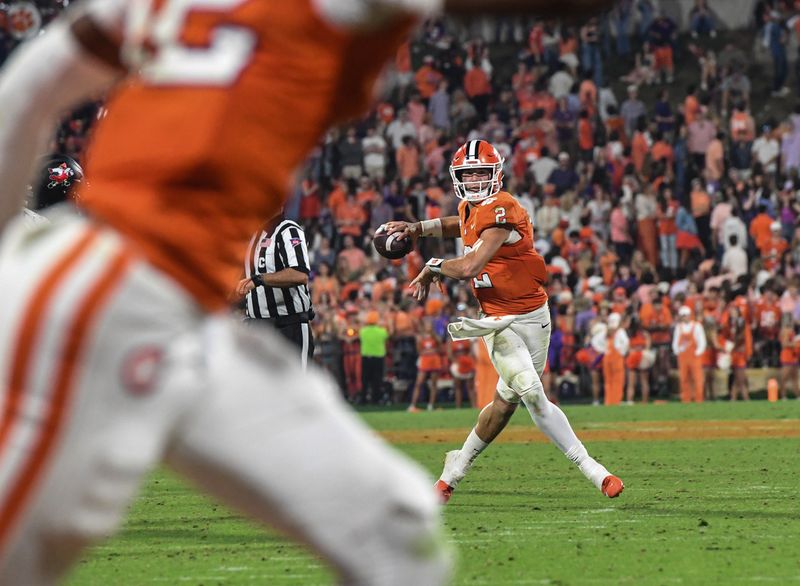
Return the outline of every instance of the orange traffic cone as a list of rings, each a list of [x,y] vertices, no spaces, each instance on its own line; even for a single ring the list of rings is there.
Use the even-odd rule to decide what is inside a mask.
[[[774,378],[769,378],[767,386],[767,397],[769,402],[777,402],[778,400],[779,389],[777,380]]]

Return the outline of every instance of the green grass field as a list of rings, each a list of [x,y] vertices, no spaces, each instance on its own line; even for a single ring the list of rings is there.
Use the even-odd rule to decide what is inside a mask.
[[[532,431],[526,440],[526,429],[532,427],[526,413],[517,413],[508,430],[514,441],[490,446],[460,486],[444,512],[447,535],[458,553],[457,585],[554,584],[681,584],[800,583],[800,404],[800,400],[771,404],[762,401],[744,404],[669,405],[604,408],[578,406],[564,408],[579,434],[636,428],[642,439],[585,441],[591,453],[624,479],[627,488],[619,499],[607,500],[551,445],[541,442]],[[209,502],[168,472],[157,472],[148,483],[119,536],[97,548],[73,573],[70,585],[227,584],[313,585],[333,583],[325,567],[301,548],[249,524],[223,507]],[[458,439],[472,424],[477,412],[446,410],[432,413],[372,412],[363,416],[376,430],[400,432],[405,441],[398,446],[437,476],[444,452],[459,446],[461,440],[441,441],[426,431],[448,429]],[[673,429],[679,420],[689,420],[694,429],[712,433],[718,428],[754,436],[753,424],[762,437],[727,439],[669,440],[648,437],[649,433]]]

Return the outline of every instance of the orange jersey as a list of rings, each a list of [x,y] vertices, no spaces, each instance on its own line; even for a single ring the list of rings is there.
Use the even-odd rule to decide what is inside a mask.
[[[649,303],[641,307],[640,314],[640,320],[643,328],[650,333],[652,344],[669,344],[672,338],[669,329],[672,324],[672,317],[669,308],[666,304],[662,304],[660,312],[653,305]],[[656,331],[653,328],[663,328]]]
[[[418,367],[420,370],[428,372],[441,370],[442,366],[442,360],[439,351],[439,341],[432,337],[426,336],[419,341],[419,354]]]
[[[780,340],[781,344],[780,361],[781,365],[786,366],[792,366],[797,364],[799,356],[797,352],[798,348],[797,340],[793,328],[782,328],[780,332]]]
[[[472,351],[472,344],[470,340],[466,339],[459,340],[454,340],[450,342],[451,353],[455,356],[460,354],[463,355],[471,355]]]
[[[452,363],[455,365],[457,373],[461,375],[467,375],[474,372],[475,368],[475,362],[472,353],[472,342],[466,339],[451,341],[450,346],[452,357]]]
[[[284,2],[229,1],[221,8],[177,11],[171,0],[130,4],[130,22],[149,23],[158,36],[145,27],[136,38],[125,38],[138,73],[119,88],[108,104],[108,114],[98,126],[87,161],[88,188],[81,193],[80,204],[92,216],[122,232],[150,262],[182,284],[207,310],[225,307],[227,294],[237,281],[249,236],[283,206],[293,173],[327,128],[363,112],[371,101],[374,84],[385,62],[393,56],[411,29],[414,18],[397,19],[369,32],[349,32],[327,24],[308,0]]]
[[[544,287],[548,277],[544,260],[533,248],[533,231],[531,221],[527,213],[513,196],[503,191],[472,206],[462,201],[459,206],[459,216],[464,244],[467,249],[474,247],[485,229],[495,227],[509,227],[520,237],[514,243],[504,243],[484,267],[479,275],[472,280],[472,289],[481,306],[483,313],[490,316],[503,315],[521,315],[535,310],[547,303],[547,294]]]
[[[766,300],[762,300],[756,305],[755,314],[755,318],[760,334],[772,337],[777,336],[780,327],[781,311],[778,303],[769,304]]]

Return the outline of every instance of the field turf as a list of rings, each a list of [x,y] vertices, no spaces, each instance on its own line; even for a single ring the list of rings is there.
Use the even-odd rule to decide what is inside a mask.
[[[564,584],[800,584],[800,401],[773,403],[761,401],[748,404],[717,403],[687,406],[676,404],[609,408],[581,406],[564,408],[590,452],[625,480],[626,490],[618,500],[603,498],[559,452],[534,431],[526,413],[518,412],[508,429],[508,441],[489,447],[457,490],[444,512],[447,537],[458,553],[457,585]],[[301,548],[249,524],[225,508],[208,501],[167,471],[160,471],[151,476],[119,536],[93,550],[71,576],[70,585],[225,584],[315,585],[333,583],[329,571]],[[430,413],[364,412],[364,419],[437,476],[445,450],[459,447],[477,412],[448,410]]]

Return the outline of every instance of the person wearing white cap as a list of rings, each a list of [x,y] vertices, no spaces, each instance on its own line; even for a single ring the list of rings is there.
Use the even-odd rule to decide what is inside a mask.
[[[789,247],[787,242],[782,235],[782,226],[781,222],[776,220],[771,223],[769,237],[764,237],[757,243],[760,250],[761,256],[766,270],[773,272],[779,267],[783,254]]]
[[[673,339],[672,348],[678,359],[678,364],[681,402],[686,403],[693,402],[703,402],[704,378],[701,358],[706,349],[707,343],[705,333],[701,324],[692,319],[692,310],[687,306],[682,306],[678,312],[679,320],[675,328]]]
[[[620,313],[615,312],[610,314],[607,320],[608,329],[607,338],[607,350],[603,359],[604,395],[604,405],[617,405],[622,402],[625,379],[625,357],[629,348],[629,338],[624,328],[620,327],[622,321]]]

